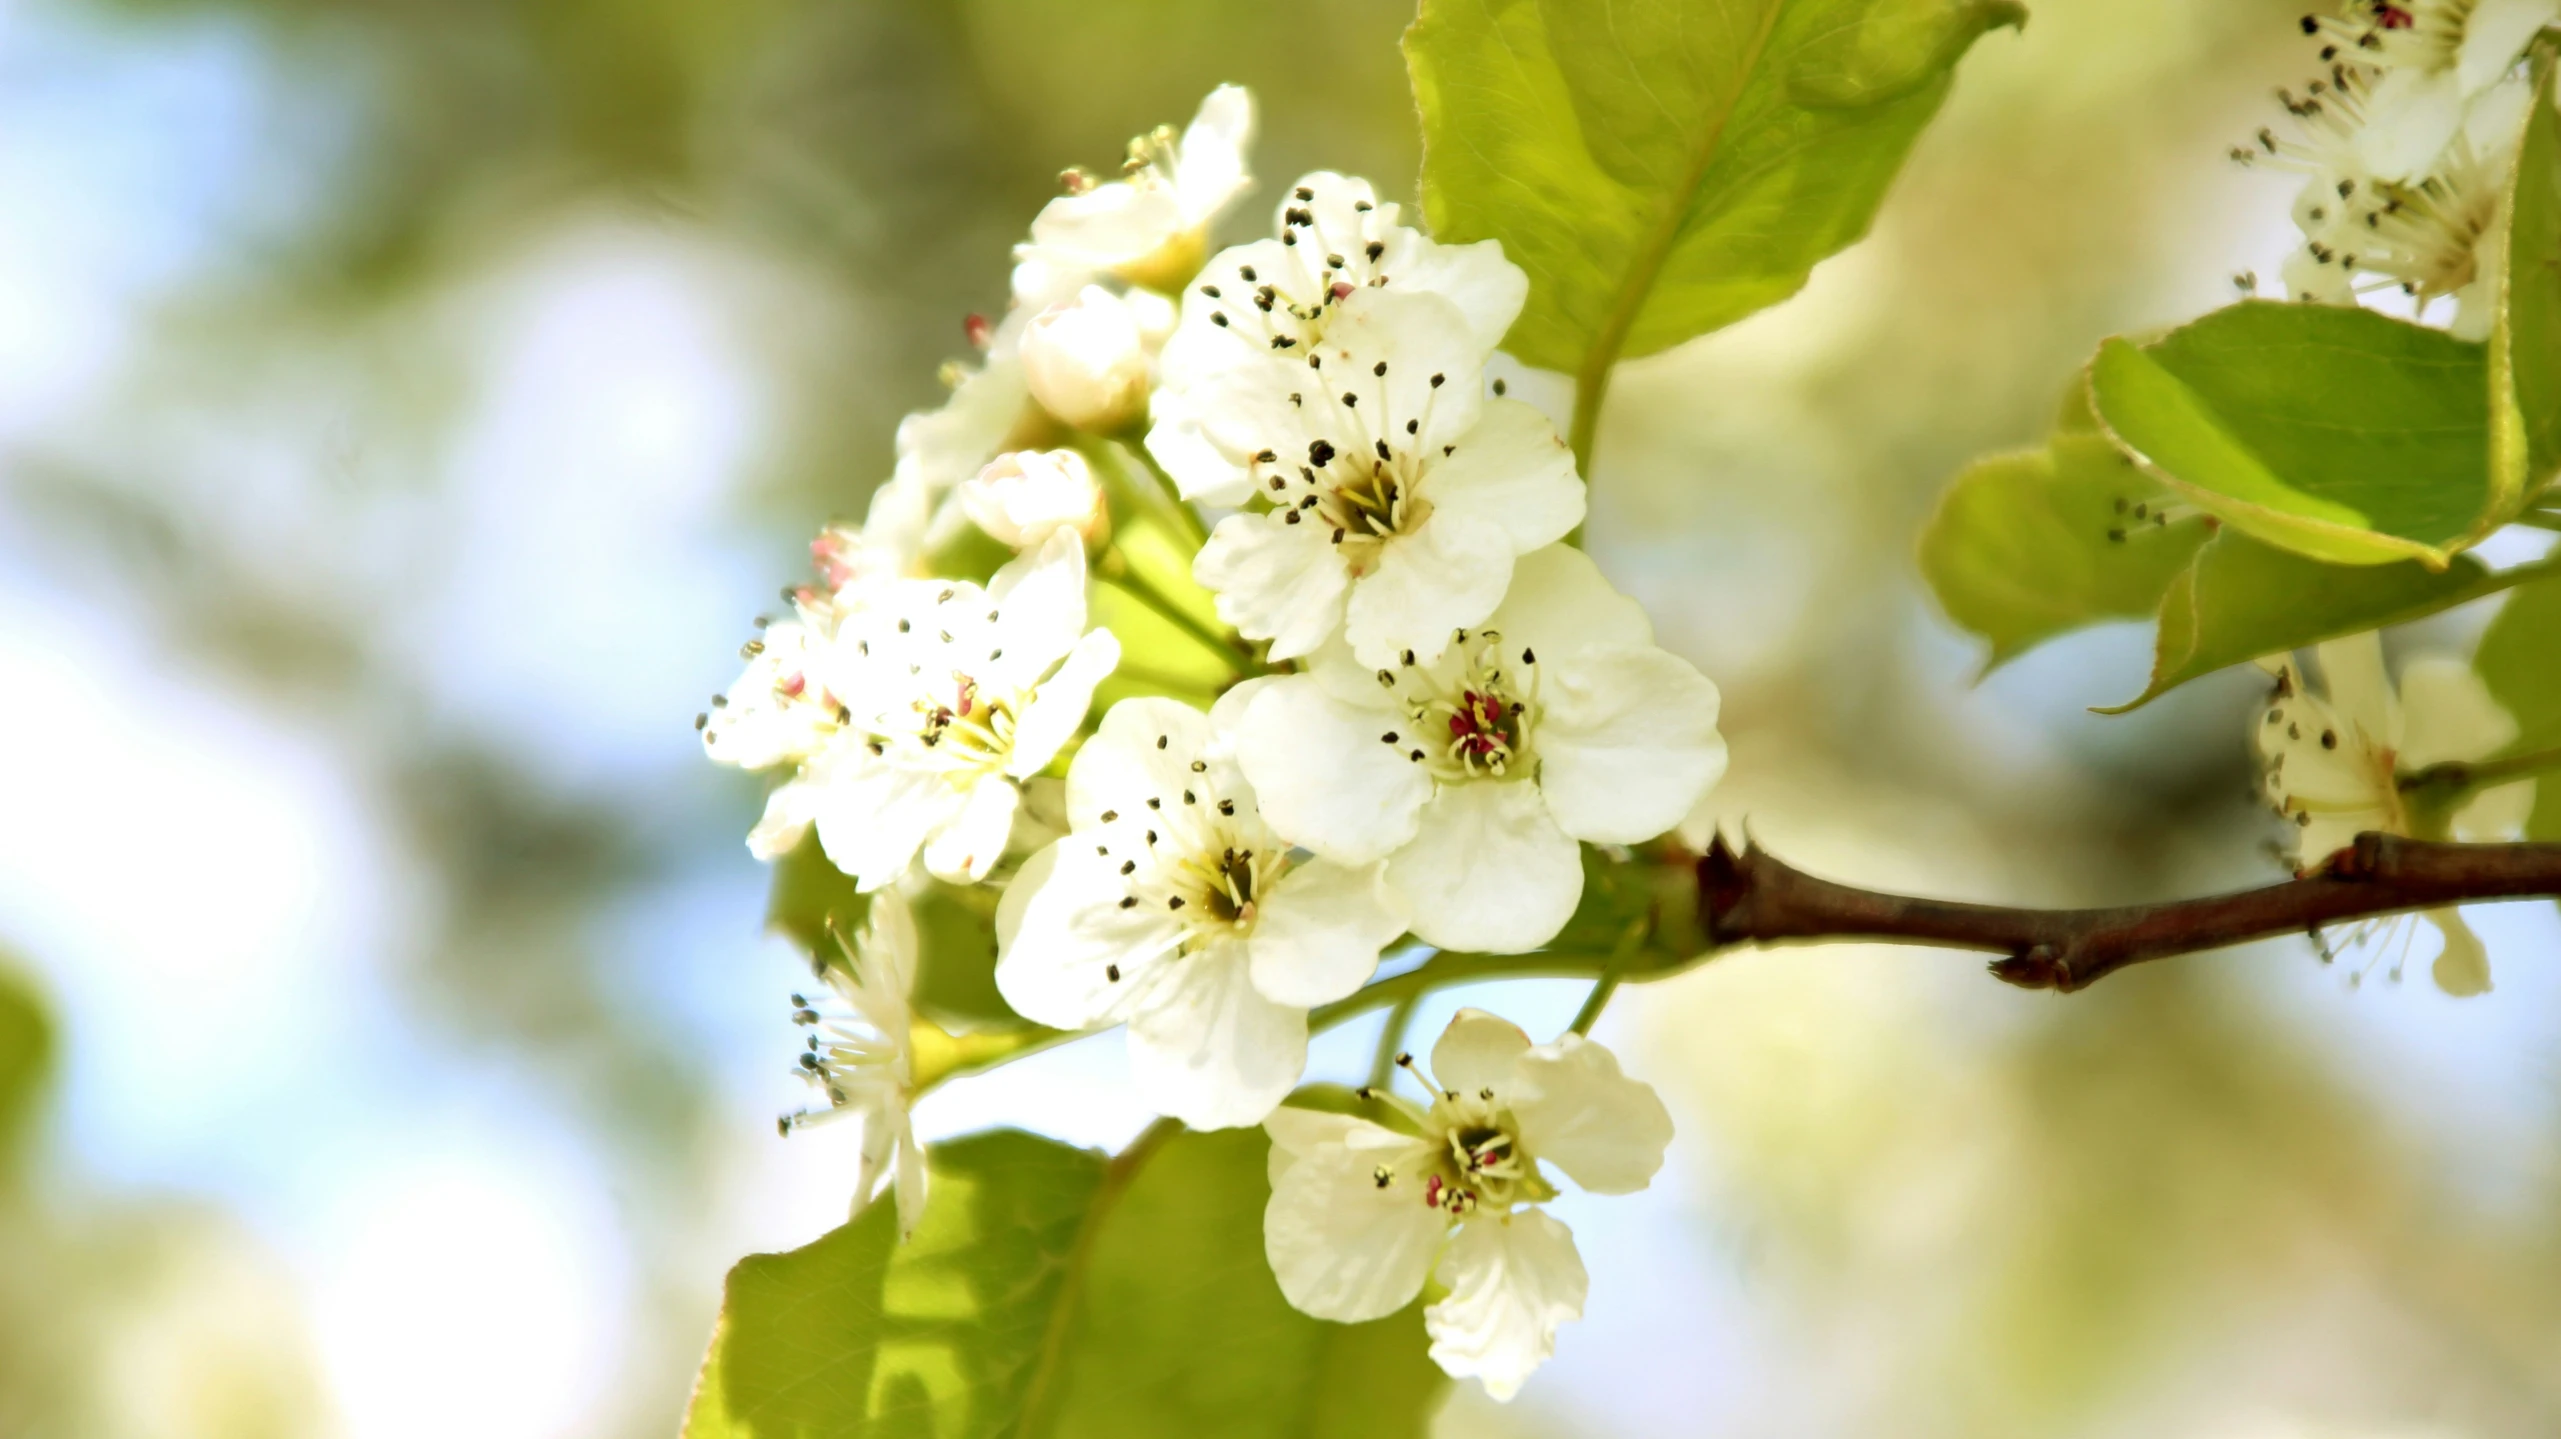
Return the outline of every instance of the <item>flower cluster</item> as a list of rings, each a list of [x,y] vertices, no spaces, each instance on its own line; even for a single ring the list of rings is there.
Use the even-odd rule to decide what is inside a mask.
[[[2284,282],[2301,299],[2344,305],[2371,291],[2399,287],[2423,308],[2442,297],[2454,299],[2453,333],[2472,340],[2487,337],[2495,318],[2505,266],[2505,202],[2532,91],[2523,69],[2526,51],[2544,27],[2561,21],[2561,0],[2349,0],[2339,13],[2303,17],[2302,30],[2318,42],[2322,72],[2299,92],[2281,90],[2278,97],[2291,116],[2290,135],[2268,127],[2232,154],[2243,163],[2272,163],[2305,176],[2293,213],[2306,238],[2285,263]]]
[[[825,976],[856,1019],[830,1020],[796,996],[795,1015],[824,1031],[800,1062],[831,1103],[865,1124],[862,1201],[893,1167],[903,1224],[923,1197],[905,1110],[917,1091],[906,991],[921,958],[904,895],[928,883],[995,886],[998,990],[1024,1018],[1070,1032],[1124,1025],[1133,1081],[1154,1107],[1198,1129],[1266,1125],[1274,1146],[1268,1253],[1290,1302],[1319,1317],[1355,1322],[1405,1307],[1435,1272],[1449,1291],[1426,1314],[1437,1360],[1508,1398],[1581,1308],[1586,1283],[1568,1231],[1534,1207],[1557,1192],[1542,1161],[1597,1193],[1640,1189],[1660,1165],[1671,1124],[1655,1094],[1579,1033],[1542,1046],[1492,1015],[1463,1012],[1433,1054],[1426,1107],[1375,1094],[1379,1122],[1283,1107],[1305,1071],[1312,1011],[1355,994],[1398,947],[1521,954],[1550,944],[1579,906],[1587,844],[1640,844],[1673,830],[1724,770],[1715,687],[1654,642],[1647,619],[1570,541],[1586,510],[1575,458],[1544,415],[1488,379],[1488,365],[1528,291],[1497,243],[1437,244],[1358,178],[1311,173],[1280,200],[1274,236],[1211,254],[1209,230],[1245,186],[1251,100],[1231,86],[1212,93],[1187,131],[1141,137],[1117,181],[1074,171],[1019,248],[1008,315],[969,327],[983,362],[953,371],[950,402],[900,425],[897,467],[861,525],[820,535],[817,577],[748,646],[745,674],[701,721],[710,757],[777,777],[749,848],[775,859],[814,833],[825,858],[874,898],[864,935]],[[1226,671],[1193,687],[1148,647],[1167,643]],[[973,572],[959,555],[993,551],[1011,560]]]
[[[2293,859],[2299,872],[2310,872],[2365,831],[2417,838],[2495,841],[2519,838],[2533,807],[2535,780],[2485,787],[2448,813],[2432,813],[2413,791],[2413,781],[2432,766],[2484,760],[2515,742],[2520,729],[2468,665],[2446,656],[2419,657],[2406,664],[2397,696],[2386,675],[2380,636],[2368,632],[2320,645],[2316,651],[2322,688],[2315,691],[2291,656],[2270,660],[2275,689],[2252,725],[2266,799],[2294,829]],[[2455,907],[2444,907],[2420,916],[2443,936],[2431,974],[2441,989],[2455,995],[2475,995],[2491,988],[2486,953]]]

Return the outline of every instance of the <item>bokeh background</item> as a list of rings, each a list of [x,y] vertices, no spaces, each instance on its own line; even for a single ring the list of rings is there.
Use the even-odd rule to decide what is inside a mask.
[[[1330,165],[1410,196],[1417,157],[1392,0],[0,0],[0,1096],[0,1379],[0,1435],[165,1439],[637,1436],[672,1433],[730,1260],[809,1239],[843,1216],[852,1134],[774,1135],[792,1105],[789,950],[759,935],[763,876],[741,847],[757,786],[700,761],[689,722],[821,519],[859,513],[900,412],[932,404],[968,312],[1001,305],[1007,250],[1068,163],[1096,164],[1226,79],[1254,86],[1266,120],[1249,233],[1290,175]],[[1516,1406],[1456,1394],[1440,1428],[1469,1436],[2519,1436],[2561,1433],[2561,923],[2540,904],[2480,912],[2500,988],[2450,1002],[2383,935],[2327,968],[2300,942],[2150,967],[2068,1000],[2005,990],[1965,956],[1856,947],[1737,954],[1620,1000],[1602,1028],[1666,1092],[1682,1131],[1667,1180],[1637,1199],[1565,1206],[1594,1272],[1591,1312]],[[2254,679],[2228,674],[2121,720],[2085,712],[2140,688],[2143,628],[2093,631],[1976,684],[1977,652],[1932,610],[1909,557],[1936,490],[1972,455],[2038,441],[2064,381],[2100,335],[2192,316],[2285,252],[2287,184],[2223,162],[2304,65],[2293,0],[2045,0],[2025,32],[1983,42],[1875,227],[1789,304],[1624,373],[1598,445],[1591,548],[1724,689],[1735,763],[1718,808],[1809,869],[1960,896],[2062,904],[2225,888],[2274,874],[2242,744]],[[1108,1037],[936,1095],[919,1117],[937,1135],[1008,1121],[1109,1144],[1141,1125]],[[1562,1025],[1577,988],[1523,983],[1489,997],[1536,1030]],[[1349,1030],[1320,1048],[1319,1069],[1356,1073],[1371,1037]],[[2458,614],[2419,642],[2462,646],[2481,617]]]

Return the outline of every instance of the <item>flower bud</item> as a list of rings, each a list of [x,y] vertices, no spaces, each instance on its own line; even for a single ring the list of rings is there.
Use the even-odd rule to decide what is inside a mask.
[[[1119,297],[1089,284],[1071,301],[1049,307],[1030,321],[1021,342],[1021,362],[1031,394],[1056,418],[1089,432],[1106,433],[1125,427],[1144,413],[1149,383],[1149,359],[1137,318]]]
[[[958,496],[967,514],[987,535],[1017,550],[1035,549],[1057,530],[1073,530],[1088,541],[1097,538],[1107,520],[1102,490],[1083,457],[1072,450],[1042,452],[1022,451],[1000,455],[975,477],[963,483]]]

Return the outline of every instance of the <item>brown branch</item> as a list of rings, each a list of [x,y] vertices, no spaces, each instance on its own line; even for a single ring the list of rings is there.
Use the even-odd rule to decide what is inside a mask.
[[[1804,874],[1747,842],[1738,850],[1719,837],[1697,864],[1701,917],[1711,949],[1735,944],[1867,939],[1992,951],[2004,956],[1990,964],[1995,976],[2022,987],[2076,991],[2127,965],[2285,934],[2308,934],[2333,924],[2463,902],[2544,896],[2561,898],[2561,844],[2450,844],[2365,833],[2311,875],[2239,893],[2147,905],[2058,910],[2012,908],[1903,896],[1858,889]]]

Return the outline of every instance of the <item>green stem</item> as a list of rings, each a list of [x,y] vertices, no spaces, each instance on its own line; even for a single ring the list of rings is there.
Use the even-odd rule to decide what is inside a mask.
[[[1586,1000],[1567,1029],[1574,1034],[1586,1037],[1614,994],[1622,979],[1622,966],[1614,961],[1601,975],[1588,994]]]
[[[1233,674],[1241,676],[1253,673],[1254,660],[1241,639],[1220,634],[1139,576],[1113,551],[1092,571],[1096,579],[1132,598],[1221,658]]]
[[[1403,1038],[1424,991],[1417,989],[1400,997],[1388,1015],[1374,1054],[1366,1085],[1370,1089],[1384,1088],[1391,1082],[1397,1059],[1401,1052]]]
[[[1600,412],[1607,394],[1614,369],[1616,350],[1614,345],[1607,350],[1595,348],[1577,379],[1574,407],[1570,421],[1569,442],[1578,474],[1589,484],[1592,455]]]
[[[1178,485],[1145,448],[1142,441],[1122,445],[1122,451],[1135,458],[1137,466],[1145,471],[1151,480],[1154,494],[1168,512],[1170,517],[1189,537],[1195,550],[1207,543],[1208,531],[1197,510],[1181,495]]]
[[[1401,1003],[1405,998],[1449,985],[1497,978],[1588,977],[1602,972],[1611,961],[1605,957],[1582,953],[1540,952],[1516,955],[1441,954],[1413,970],[1374,983],[1344,999],[1313,1011],[1309,1017],[1310,1032],[1323,1032],[1369,1010]]]
[[[2550,748],[2480,762],[2448,762],[2429,766],[2400,778],[2397,786],[2404,792],[2437,787],[2455,791],[2483,788],[2561,768],[2561,748]]]

